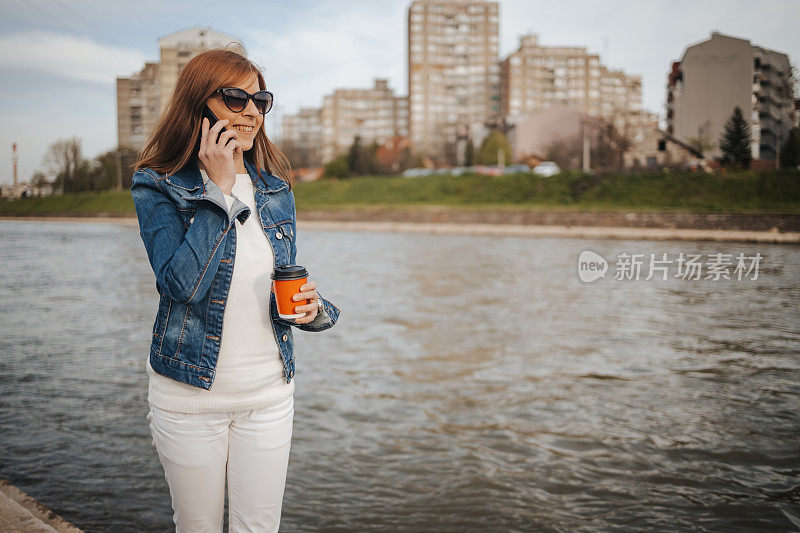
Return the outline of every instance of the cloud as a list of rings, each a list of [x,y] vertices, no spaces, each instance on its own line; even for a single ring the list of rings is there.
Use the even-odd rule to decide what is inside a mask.
[[[121,48],[100,44],[86,37],[39,31],[31,31],[0,37],[0,71],[10,69],[35,70],[75,80],[107,84],[113,84],[116,76],[132,74],[142,68],[146,57],[139,50],[128,48]]]
[[[795,29],[800,10],[800,3],[795,0],[780,0],[756,2],[745,0],[706,0],[699,2],[688,0],[633,2],[622,0],[609,0],[605,2],[592,2],[584,0],[561,0],[556,8],[548,9],[542,0],[501,0],[501,36],[503,57],[517,48],[519,35],[530,32],[539,34],[541,43],[547,46],[577,45],[587,47],[589,52],[600,54],[600,62],[611,68],[622,68],[627,74],[641,74],[643,82],[643,102],[645,108],[663,114],[667,76],[672,60],[679,60],[686,47],[709,38],[712,30],[748,39],[753,43],[787,53],[795,62],[800,48],[800,35]]]
[[[406,95],[405,67],[406,59],[405,4],[361,3],[343,10],[329,4],[309,6],[302,18],[292,21],[291,26],[283,25],[279,31],[261,29],[242,32],[242,37],[248,48],[249,57],[265,69],[265,78],[269,87],[275,88],[276,102],[281,102],[288,113],[294,112],[301,107],[319,107],[324,96],[339,88],[372,88],[374,78],[387,78],[396,95]]]

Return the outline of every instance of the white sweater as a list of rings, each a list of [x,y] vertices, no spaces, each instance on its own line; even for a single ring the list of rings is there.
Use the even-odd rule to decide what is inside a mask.
[[[251,410],[274,405],[288,399],[294,393],[294,380],[287,384],[283,376],[283,367],[269,315],[270,276],[274,263],[272,248],[261,228],[251,180],[248,174],[237,174],[232,196],[224,195],[229,209],[236,197],[252,210],[244,225],[235,220],[236,246],[233,273],[224,312],[220,349],[213,383],[209,390],[195,387],[176,381],[156,373],[147,358],[147,370],[149,377],[148,401],[161,409],[193,413]],[[207,174],[201,169],[204,180]]]

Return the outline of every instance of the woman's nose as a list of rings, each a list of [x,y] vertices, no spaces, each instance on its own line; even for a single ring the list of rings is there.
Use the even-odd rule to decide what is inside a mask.
[[[257,116],[259,113],[258,109],[252,99],[248,99],[248,102],[245,108],[242,112],[243,115],[253,116]]]

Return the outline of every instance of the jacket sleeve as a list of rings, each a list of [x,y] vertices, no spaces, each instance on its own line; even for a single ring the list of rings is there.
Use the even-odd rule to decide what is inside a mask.
[[[158,285],[167,296],[180,304],[198,303],[205,295],[210,287],[222,257],[224,239],[230,227],[230,215],[214,203],[207,201],[198,201],[193,223],[185,230],[176,206],[162,190],[155,178],[145,170],[138,170],[133,177],[131,192],[137,215],[141,236]]]
[[[323,304],[323,309],[311,322],[302,324],[295,324],[300,330],[309,331],[322,331],[333,327],[337,320],[340,312],[338,308],[331,302],[322,297],[321,293],[317,292],[319,297]]]
[[[322,297],[321,293],[317,291],[319,297],[323,304],[323,308],[311,322],[298,324],[291,321],[278,318],[279,321],[283,321],[286,325],[294,326],[301,330],[314,332],[323,331],[332,327],[337,322],[340,311],[332,302]],[[296,227],[296,221],[297,219],[293,192],[289,191],[293,212],[293,220],[295,223],[295,237],[291,243],[290,260],[295,265],[297,250],[296,242],[299,232]]]

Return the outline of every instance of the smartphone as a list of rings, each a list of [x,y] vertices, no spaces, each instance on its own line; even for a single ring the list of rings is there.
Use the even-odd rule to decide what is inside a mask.
[[[203,117],[208,118],[209,122],[209,128],[213,127],[218,120],[214,113],[210,109],[206,104],[203,111]],[[226,127],[222,127],[219,133],[226,131]],[[218,138],[213,141],[218,142]]]

